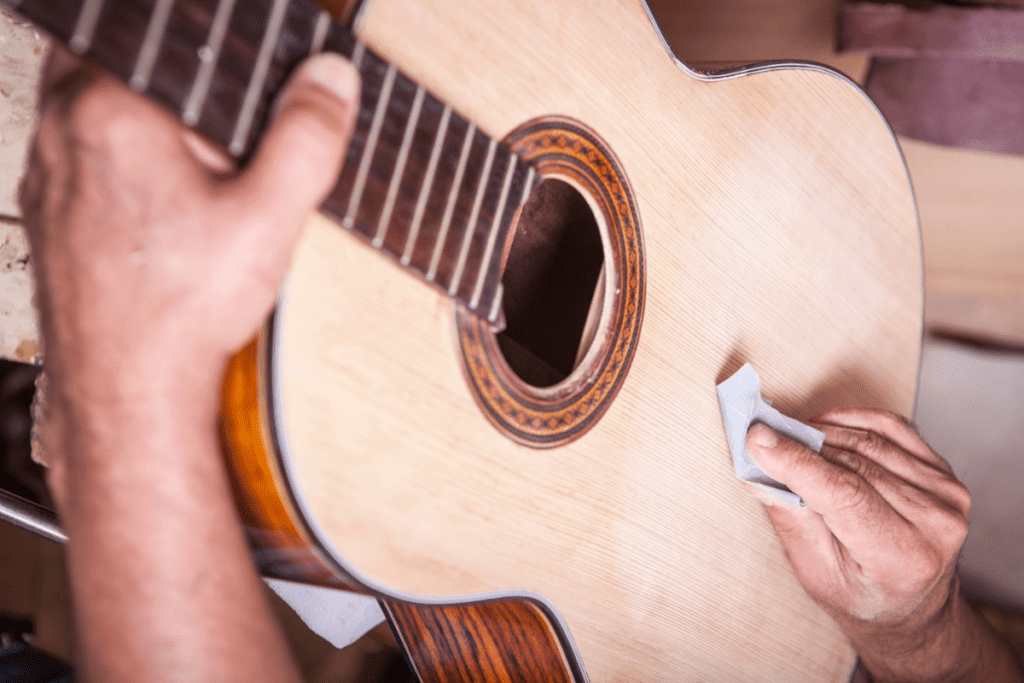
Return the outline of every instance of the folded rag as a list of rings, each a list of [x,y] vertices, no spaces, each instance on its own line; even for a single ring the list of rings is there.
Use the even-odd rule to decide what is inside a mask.
[[[773,408],[760,396],[761,380],[751,365],[747,363],[729,378],[717,386],[720,408],[736,474],[741,480],[749,482],[770,493],[794,505],[805,506],[803,500],[782,483],[771,477],[755,464],[746,448],[747,431],[752,423],[760,422],[786,437],[802,444],[819,453],[825,439],[822,432],[786,416]]]

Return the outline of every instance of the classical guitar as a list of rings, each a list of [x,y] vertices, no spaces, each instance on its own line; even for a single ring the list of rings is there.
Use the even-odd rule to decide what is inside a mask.
[[[260,337],[234,357],[223,392],[223,440],[239,507],[262,571],[275,576],[350,588],[378,595],[415,671],[423,681],[844,681],[854,657],[838,628],[803,593],[763,512],[733,477],[713,386],[746,360],[755,364],[778,408],[801,419],[833,405],[872,405],[909,413],[913,407],[921,329],[922,273],[915,207],[899,149],[878,111],[848,79],[815,64],[775,63],[710,74],[694,72],[672,58],[641,1],[372,0],[360,8],[353,30],[305,0],[20,0],[15,9],[166,107],[243,161],[255,146],[272,97],[296,63],[313,51],[336,50],[357,64],[364,83],[358,126],[336,188],[307,228],[275,314]]]

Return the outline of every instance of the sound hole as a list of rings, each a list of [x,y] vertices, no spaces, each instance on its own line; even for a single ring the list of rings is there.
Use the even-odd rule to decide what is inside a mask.
[[[511,369],[528,385],[548,388],[566,378],[585,354],[600,315],[602,297],[599,284],[604,258],[598,224],[586,199],[571,185],[555,178],[546,178],[534,189],[520,216],[503,276],[506,329],[497,335],[498,344]]]

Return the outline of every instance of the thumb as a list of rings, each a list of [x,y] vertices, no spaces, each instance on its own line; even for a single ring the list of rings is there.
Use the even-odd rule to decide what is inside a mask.
[[[302,223],[308,214],[319,207],[337,181],[358,113],[359,75],[349,61],[336,54],[322,53],[307,60],[297,69],[275,103],[275,116],[251,163],[238,181],[243,197],[288,197],[287,202],[275,202],[274,206],[289,213],[276,218],[289,224]]]

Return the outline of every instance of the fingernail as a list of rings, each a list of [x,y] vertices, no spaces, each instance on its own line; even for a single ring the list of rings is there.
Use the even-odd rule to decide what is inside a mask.
[[[765,448],[772,448],[776,446],[778,442],[778,437],[775,432],[763,424],[758,423],[751,426],[748,432],[748,438],[752,436],[756,444]]]
[[[353,65],[349,61],[337,54],[326,52],[310,58],[302,67],[303,73],[309,80],[329,91],[340,99],[346,101],[352,100],[355,96],[358,89],[358,75]]]

